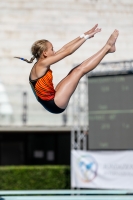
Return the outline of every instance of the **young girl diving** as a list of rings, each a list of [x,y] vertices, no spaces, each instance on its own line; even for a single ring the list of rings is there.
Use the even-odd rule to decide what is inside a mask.
[[[70,42],[63,46],[59,51],[55,52],[52,43],[49,41],[44,39],[36,41],[31,48],[31,52],[33,56],[29,62],[27,59],[19,57],[14,57],[25,61],[28,63],[32,63],[35,58],[36,62],[32,68],[29,77],[29,81],[33,91],[39,103],[47,110],[52,113],[58,114],[63,112],[66,108],[69,102],[69,100],[76,88],[78,84],[80,79],[87,73],[95,68],[108,53],[112,53],[116,51],[115,44],[116,40],[119,34],[118,30],[114,30],[114,31],[109,38],[103,47],[95,54],[70,71],[68,75],[64,79],[59,82],[55,88],[54,88],[52,80],[53,79],[52,75],[52,71],[50,68],[50,66],[75,52],[85,41],[94,37],[94,35],[101,31],[97,23],[92,29],[86,32]]]

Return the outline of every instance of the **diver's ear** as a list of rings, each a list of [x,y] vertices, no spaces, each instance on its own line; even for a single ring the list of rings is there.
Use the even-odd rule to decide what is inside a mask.
[[[43,51],[43,53],[42,53],[44,57],[47,57],[47,51]]]

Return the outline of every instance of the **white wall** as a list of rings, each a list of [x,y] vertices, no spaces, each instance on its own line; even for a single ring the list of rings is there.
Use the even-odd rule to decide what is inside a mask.
[[[78,50],[72,55],[57,63],[51,67],[54,74],[54,83],[55,85],[68,73],[72,66],[81,62],[99,50],[105,43],[109,36],[115,28],[121,32],[117,42],[117,51],[113,54],[108,55],[103,61],[116,61],[133,59],[133,0],[57,0],[34,0],[30,1],[26,0],[2,0],[0,3],[0,78],[10,96],[10,101],[15,108],[16,102],[20,103],[21,93],[24,90],[31,91],[28,81],[29,74],[32,64],[28,64],[22,61],[12,58],[15,56],[21,56],[30,59],[31,55],[30,52],[30,48],[34,41],[44,38],[52,42],[56,51],[65,44],[89,29],[98,22],[100,28],[102,28],[102,32],[96,35],[93,39],[89,40]],[[38,106],[31,92],[30,97],[33,98],[31,104]],[[38,109],[41,109],[39,105]]]

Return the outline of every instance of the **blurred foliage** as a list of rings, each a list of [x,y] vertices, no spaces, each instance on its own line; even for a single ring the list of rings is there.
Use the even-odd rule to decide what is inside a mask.
[[[70,167],[68,166],[48,166],[44,165],[46,166],[10,166],[0,167],[0,190],[32,190],[51,189],[70,189]]]

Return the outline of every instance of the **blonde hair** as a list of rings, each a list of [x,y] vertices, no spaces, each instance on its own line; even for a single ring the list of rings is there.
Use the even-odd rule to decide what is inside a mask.
[[[47,50],[47,43],[50,41],[43,39],[41,40],[37,40],[39,41],[34,42],[31,48],[31,52],[33,56],[32,56],[30,60],[28,60],[24,58],[18,57],[14,57],[20,59],[27,62],[28,63],[32,63],[35,58],[38,60],[40,57],[43,51]]]

